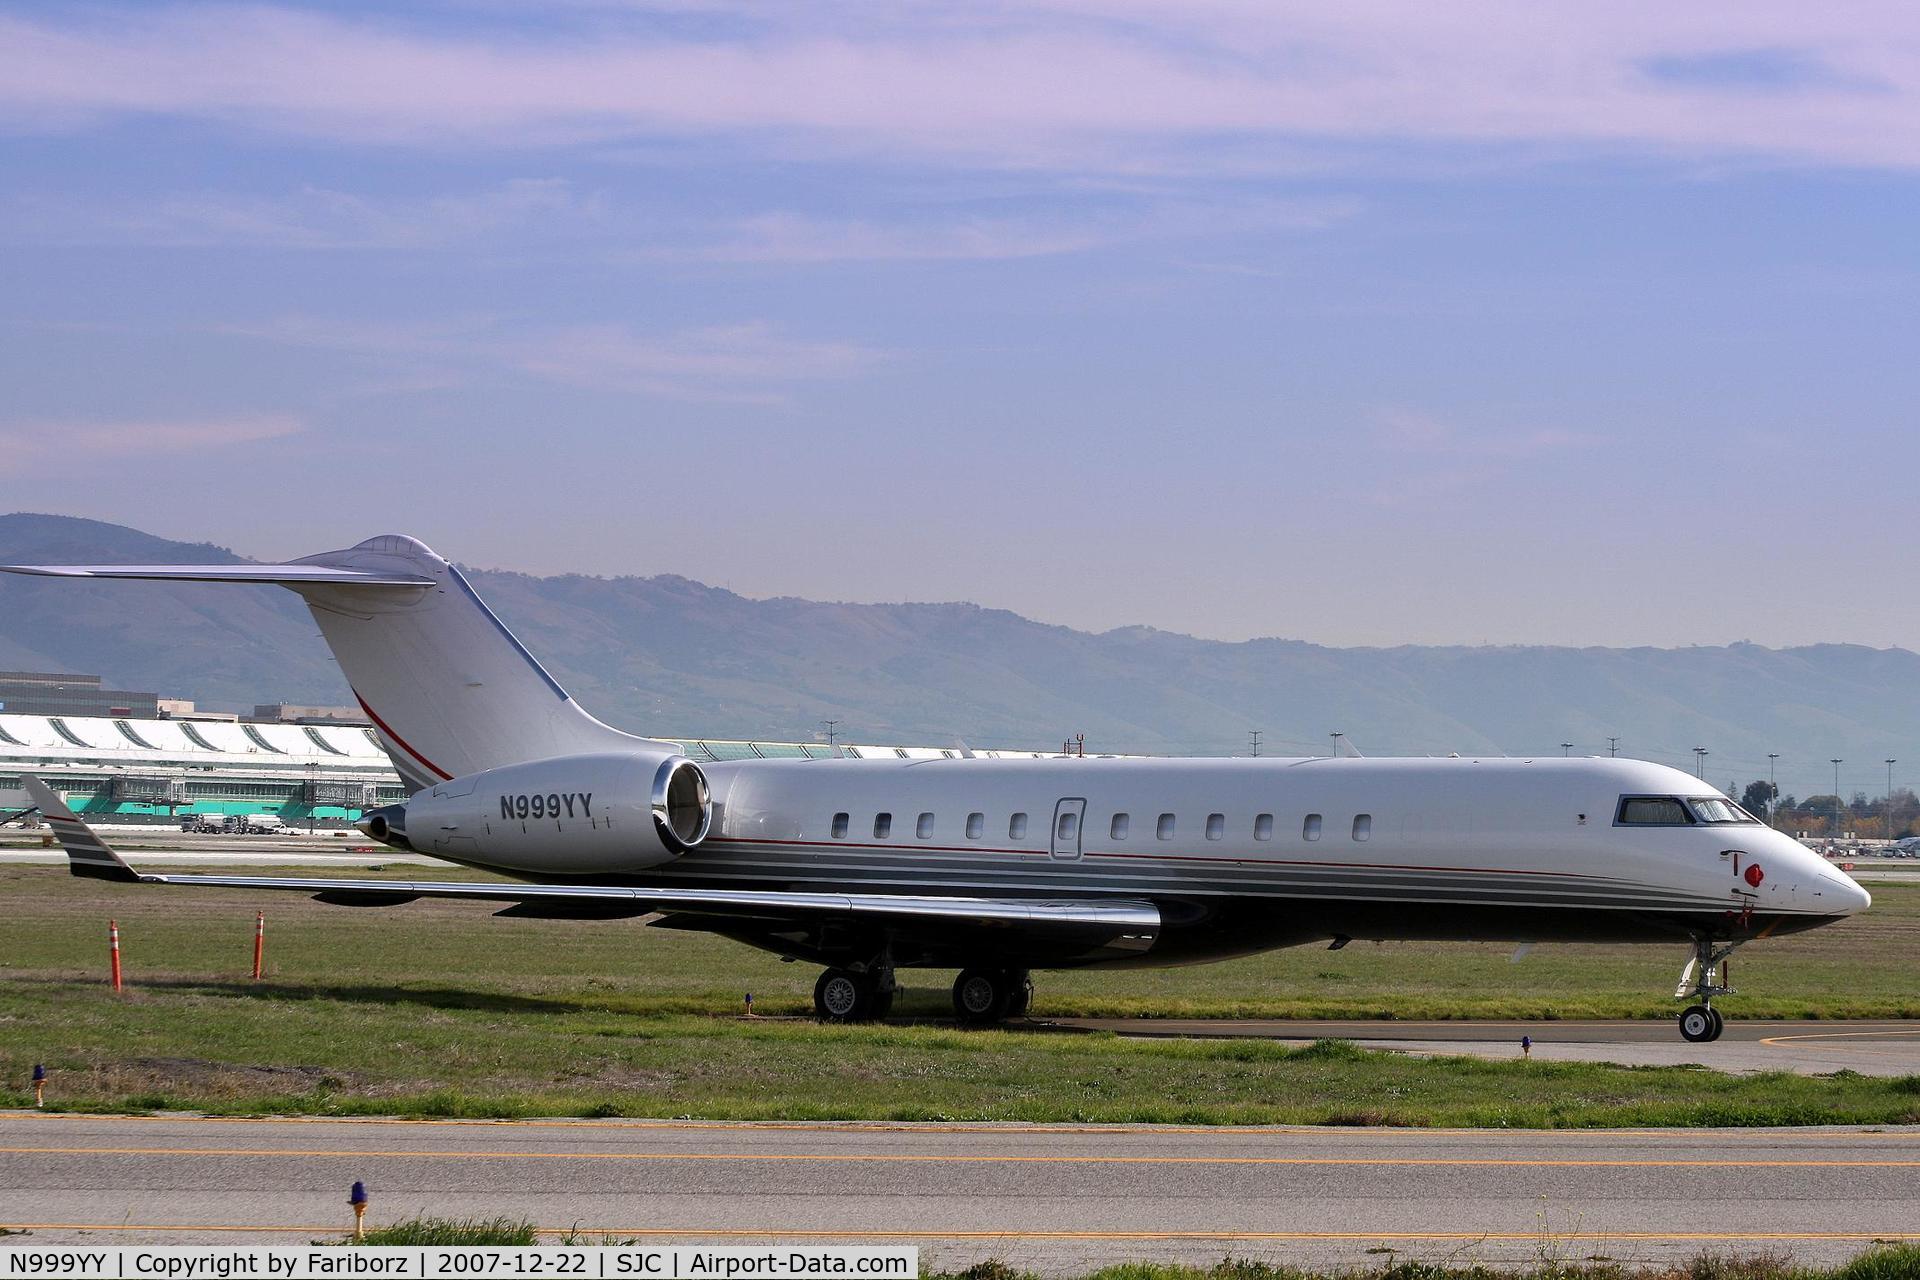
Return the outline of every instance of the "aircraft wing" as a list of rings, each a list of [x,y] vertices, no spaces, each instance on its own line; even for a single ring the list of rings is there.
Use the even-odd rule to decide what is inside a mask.
[[[666,912],[734,919],[787,920],[859,917],[998,926],[1021,925],[1082,926],[1124,934],[1156,935],[1161,925],[1160,911],[1152,902],[1126,899],[1007,899],[929,895],[697,889],[676,887],[249,876],[210,874],[147,874],[136,872],[38,778],[26,775],[21,781],[68,854],[71,874],[126,883],[302,892],[339,905],[395,905],[420,898],[451,898],[502,901],[528,908],[515,914],[619,917]]]

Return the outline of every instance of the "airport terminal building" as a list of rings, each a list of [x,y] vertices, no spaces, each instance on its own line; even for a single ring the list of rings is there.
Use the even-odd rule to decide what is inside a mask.
[[[15,694],[0,711],[0,818],[30,805],[19,782],[22,774],[36,774],[85,817],[116,824],[171,824],[189,816],[272,814],[291,826],[337,827],[357,819],[365,810],[406,799],[406,790],[369,725],[347,721],[341,709],[262,705],[254,718],[183,710],[192,705],[124,691],[99,691],[99,677],[1,672],[77,713],[60,715],[50,704],[16,713],[13,707],[38,705]],[[956,748],[684,739],[679,744],[695,762],[757,758],[882,757],[929,759],[960,755]],[[980,756],[1040,758],[1047,752],[979,751]]]

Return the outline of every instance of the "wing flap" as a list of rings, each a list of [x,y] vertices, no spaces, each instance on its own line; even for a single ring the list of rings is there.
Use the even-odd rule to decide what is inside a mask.
[[[1151,931],[1159,929],[1160,913],[1152,903],[1138,900],[996,898],[791,891],[718,890],[647,886],[364,880],[327,877],[272,877],[213,874],[134,874],[138,882],[160,885],[298,892],[321,896],[323,900],[429,898],[487,900],[541,906],[557,916],[568,902],[599,913],[624,904],[636,915],[654,911],[770,919],[834,916],[886,917],[992,924],[1075,924]]]

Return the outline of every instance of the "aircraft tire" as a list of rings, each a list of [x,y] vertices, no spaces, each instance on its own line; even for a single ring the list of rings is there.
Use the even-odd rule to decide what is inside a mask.
[[[1720,1038],[1724,1031],[1725,1025],[1725,1019],[1718,1009],[1709,1008],[1714,1024],[1710,1039],[1716,1041]]]
[[[1690,1043],[1708,1042],[1714,1039],[1719,1029],[1712,1010],[1704,1005],[1689,1006],[1679,1015],[1678,1026],[1683,1039]]]
[[[1010,975],[1011,982],[1008,1006],[1004,1016],[1009,1019],[1023,1018],[1027,1015],[1034,989],[1030,976],[1026,971],[1012,971]]]
[[[845,1023],[863,1022],[872,1017],[876,994],[872,980],[865,975],[841,968],[829,968],[822,973],[816,983],[814,999],[817,1016],[826,1021]]]
[[[960,972],[953,987],[953,1002],[956,1015],[960,1023],[967,1026],[986,1026],[996,1024],[1005,1018],[1012,999],[1014,986],[1009,971],[994,969],[967,969]]]

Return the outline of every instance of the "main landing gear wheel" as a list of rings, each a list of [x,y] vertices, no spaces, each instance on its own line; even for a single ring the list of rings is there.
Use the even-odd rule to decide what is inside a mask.
[[[1027,985],[1025,972],[991,969],[966,969],[958,975],[953,988],[953,1002],[957,1018],[963,1025],[976,1026],[992,1025],[1009,1016],[1017,999],[1021,1012],[1025,1010]]]
[[[824,1020],[846,1023],[863,1021],[873,1016],[877,997],[876,983],[868,975],[841,968],[829,968],[820,975],[814,991],[814,1001],[817,1015]],[[891,992],[886,1003],[891,1004]]]
[[[1684,1010],[1677,1021],[1682,1038],[1691,1043],[1709,1042],[1717,1039],[1723,1028],[1723,1021],[1717,1013],[1707,1006],[1695,1005]]]
[[[1026,1017],[1029,1009],[1034,989],[1030,976],[1026,971],[1011,971],[1011,988],[1008,1006],[1004,1016],[1009,1019]]]

